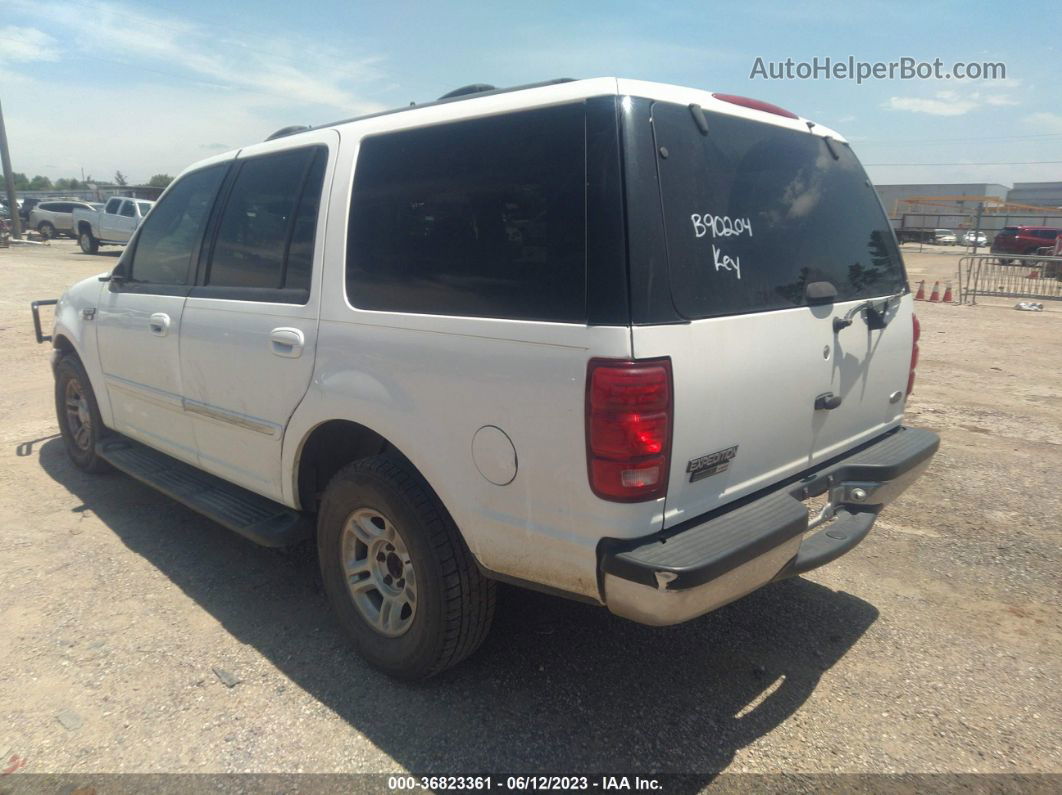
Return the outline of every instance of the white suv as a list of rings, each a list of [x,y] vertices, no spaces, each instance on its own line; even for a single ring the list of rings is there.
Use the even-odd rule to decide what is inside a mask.
[[[635,621],[662,626],[694,618],[774,580],[806,572],[849,551],[868,533],[880,509],[925,469],[939,444],[934,433],[900,427],[917,357],[918,326],[895,238],[864,171],[841,136],[772,105],[685,88],[613,78],[471,92],[424,105],[281,135],[190,167],[168,188],[109,274],[76,284],[59,300],[53,336],[58,419],[70,456],[88,471],[116,466],[261,544],[287,546],[315,531],[325,587],[342,623],[367,661],[397,676],[422,678],[474,652],[491,623],[496,581],[507,581],[597,604]],[[809,500],[821,494],[826,505],[809,513]]]
[[[101,205],[79,200],[62,199],[43,201],[37,204],[31,211],[28,218],[28,227],[37,229],[41,236],[47,239],[55,238],[59,233],[74,235],[73,214],[75,210],[93,210]]]

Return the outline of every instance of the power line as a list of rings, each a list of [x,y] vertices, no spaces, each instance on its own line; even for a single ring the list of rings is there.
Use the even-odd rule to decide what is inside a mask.
[[[930,166],[1000,166],[1023,165],[1062,164],[1062,160],[1056,160],[1054,161],[1024,161],[1002,162],[979,162],[975,163],[967,162],[914,163],[867,163],[862,165],[868,167],[873,166],[877,167],[900,166],[907,167]]]
[[[1016,135],[946,138],[906,139],[855,139],[850,141],[855,145],[874,144],[918,145],[928,143],[952,143],[1003,140],[1020,140],[1062,137],[1062,133],[1050,133],[1046,134]]]

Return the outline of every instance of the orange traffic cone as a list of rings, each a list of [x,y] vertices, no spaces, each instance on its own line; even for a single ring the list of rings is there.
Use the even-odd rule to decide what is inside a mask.
[[[925,288],[924,290],[925,281],[923,280],[919,282],[919,286],[916,294],[914,298],[915,301],[925,301]]]
[[[950,281],[946,283],[946,288],[941,302],[948,303],[952,303],[953,299],[951,282]]]
[[[939,281],[935,281],[929,300],[931,302],[940,302],[939,285]]]

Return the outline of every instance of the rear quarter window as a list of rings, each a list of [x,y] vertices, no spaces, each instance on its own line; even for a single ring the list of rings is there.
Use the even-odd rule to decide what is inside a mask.
[[[652,111],[668,252],[669,276],[673,301],[681,316],[693,319],[806,305],[805,288],[809,282],[830,281],[839,301],[888,295],[905,289],[903,266],[892,231],[875,192],[858,161],[846,145],[816,135],[707,111],[708,135],[701,135],[687,106],[657,102]]]
[[[354,177],[347,250],[347,296],[354,307],[383,311],[574,322],[586,321],[585,114],[581,103],[419,128],[371,137],[362,142]]]

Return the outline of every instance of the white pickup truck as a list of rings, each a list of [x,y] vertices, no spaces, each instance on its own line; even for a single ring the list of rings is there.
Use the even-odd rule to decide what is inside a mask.
[[[111,197],[102,210],[97,211],[81,209],[74,209],[72,227],[76,234],[81,250],[88,255],[97,253],[100,245],[126,245],[136,228],[154,205],[153,201],[124,197]]]

